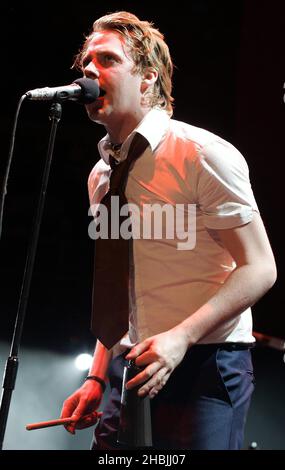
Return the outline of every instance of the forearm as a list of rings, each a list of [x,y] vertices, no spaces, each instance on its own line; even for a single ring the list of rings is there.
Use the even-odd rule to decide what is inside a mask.
[[[97,341],[93,357],[92,365],[91,365],[88,376],[89,375],[95,375],[103,379],[104,380],[106,379],[108,367],[110,362],[112,358],[112,350],[108,350],[98,339]]]
[[[263,265],[244,265],[235,269],[228,278],[224,284],[211,299],[194,313],[181,323],[177,327],[179,331],[183,331],[186,336],[190,346],[196,343],[201,339],[209,334],[225,322],[234,318],[240,314],[249,307],[256,303],[270,288],[273,285],[275,278],[270,266],[266,269]]]

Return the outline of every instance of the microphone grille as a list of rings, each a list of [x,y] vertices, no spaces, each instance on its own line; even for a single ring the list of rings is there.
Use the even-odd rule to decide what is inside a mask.
[[[84,77],[76,80],[73,82],[80,86],[82,90],[82,93],[78,100],[79,103],[86,104],[91,103],[97,99],[100,93],[100,90],[98,84],[93,80],[86,77]]]

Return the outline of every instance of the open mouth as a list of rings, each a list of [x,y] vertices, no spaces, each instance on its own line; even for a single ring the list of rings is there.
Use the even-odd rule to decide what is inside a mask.
[[[102,108],[103,107],[104,99],[105,94],[106,96],[106,91],[101,88],[99,88],[99,95],[95,101],[93,101],[90,105],[90,109],[93,109],[91,110],[96,111]]]

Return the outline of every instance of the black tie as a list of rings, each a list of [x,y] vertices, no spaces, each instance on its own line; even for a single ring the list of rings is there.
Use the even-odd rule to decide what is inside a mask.
[[[112,239],[110,235],[111,217],[111,196],[117,196],[119,200],[119,208],[128,203],[124,192],[131,165],[141,156],[149,144],[147,140],[140,134],[136,133],[131,143],[127,158],[122,162],[115,165],[111,158],[110,164],[113,169],[111,174],[109,190],[100,203],[106,206],[108,213],[108,238],[98,238],[95,243],[95,252],[91,328],[92,333],[109,349],[121,339],[128,330],[129,326],[129,257],[131,253],[131,247],[132,239],[125,239],[120,236],[116,239]],[[119,226],[126,217],[119,216]]]

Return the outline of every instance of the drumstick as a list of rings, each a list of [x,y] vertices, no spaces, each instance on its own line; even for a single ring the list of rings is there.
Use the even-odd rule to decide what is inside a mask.
[[[61,425],[66,424],[68,424],[75,420],[73,420],[70,418],[61,418],[59,419],[58,419],[46,421],[35,423],[27,424],[26,426],[26,430],[33,430],[48,427]]]

